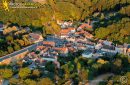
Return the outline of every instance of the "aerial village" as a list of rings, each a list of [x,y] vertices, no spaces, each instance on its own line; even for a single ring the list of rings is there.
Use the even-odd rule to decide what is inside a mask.
[[[67,0],[0,0],[1,5],[0,9],[0,85],[130,85],[130,27],[130,0]]]
[[[130,46],[129,44],[119,45],[115,45],[111,42],[106,40],[94,39],[94,36],[89,32],[85,30],[85,28],[92,29],[93,27],[93,21],[88,20],[88,22],[87,23],[83,23],[77,28],[74,27],[72,22],[57,22],[58,25],[60,25],[62,29],[61,30],[59,34],[51,35],[49,35],[43,40],[42,36],[40,34],[32,33],[28,34],[30,35],[31,42],[37,43],[40,42],[42,42],[36,46],[35,49],[29,50],[29,51],[26,56],[23,57],[22,61],[25,62],[32,62],[33,64],[30,68],[30,69],[34,69],[36,66],[43,67],[44,69],[46,62],[50,61],[54,62],[55,65],[59,68],[60,68],[60,63],[57,61],[58,57],[66,57],[70,54],[68,53],[75,53],[79,51],[80,50],[82,50],[82,57],[87,58],[97,59],[102,56],[108,56],[110,57],[117,54],[117,53],[126,55],[130,56]],[[29,31],[29,28],[25,30],[28,31]],[[0,29],[1,32],[3,30],[1,29]]]

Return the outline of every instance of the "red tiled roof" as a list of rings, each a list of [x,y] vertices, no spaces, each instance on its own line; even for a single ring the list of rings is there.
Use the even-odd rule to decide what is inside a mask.
[[[87,27],[88,28],[92,28],[92,26],[86,23],[85,23],[80,26],[78,27],[81,28],[86,28]]]

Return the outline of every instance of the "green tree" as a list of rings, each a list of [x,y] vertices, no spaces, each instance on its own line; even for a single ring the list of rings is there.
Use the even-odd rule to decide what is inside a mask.
[[[73,66],[72,62],[68,62],[68,63],[62,66],[61,68],[65,71],[65,76],[64,74],[65,78],[65,79],[69,79],[70,78],[70,74],[74,69],[74,64]]]
[[[17,85],[19,82],[19,80],[15,78],[11,78],[9,81],[10,84],[13,85]]]
[[[129,5],[125,7],[121,7],[123,8],[119,11],[122,15],[123,14],[130,16],[130,11],[129,13],[130,7],[130,5]]]
[[[55,64],[54,66],[53,62],[49,62],[47,63],[46,63],[45,67],[48,71],[53,72],[55,71]]]
[[[116,73],[120,73],[120,72],[122,68],[122,60],[121,59],[117,59],[113,62],[112,71],[114,71]]]
[[[29,76],[31,72],[31,70],[27,67],[25,68],[21,68],[18,74],[20,78],[24,78],[23,79]]]
[[[19,46],[24,46],[24,41],[22,40],[17,40],[17,42],[21,45]]]
[[[19,45],[17,44],[14,45],[14,50],[17,51],[21,49]]]
[[[122,60],[121,59],[117,59],[114,61],[114,65],[118,66],[116,67],[121,67],[122,64]]]
[[[95,33],[96,37],[99,38],[104,39],[105,38],[110,34],[110,30],[106,28],[100,28],[96,30]]]
[[[12,43],[14,39],[13,38],[12,36],[7,36],[6,39],[7,41]]]
[[[7,47],[9,53],[10,53],[14,52],[13,48],[10,46]]]
[[[81,65],[78,61],[77,65],[77,69],[78,73],[79,73],[81,69]]]
[[[8,79],[12,77],[13,75],[13,73],[11,69],[4,69],[2,70],[1,70],[0,74],[4,79]]]
[[[41,79],[38,83],[38,85],[54,85],[52,81],[48,78],[45,78]]]
[[[33,71],[32,75],[38,77],[40,76],[40,71],[37,69],[33,70]]]
[[[6,51],[0,50],[0,56],[4,56],[5,55],[9,53]]]
[[[36,81],[29,79],[27,79],[24,81],[26,85],[37,85]]]
[[[87,69],[82,69],[79,74],[79,77],[80,81],[84,82],[87,81],[88,81],[89,70],[88,69],[86,70]]]
[[[127,80],[127,84],[129,85],[130,84],[130,80],[129,82],[130,78],[130,72],[127,72],[126,74],[128,82]]]
[[[31,43],[28,39],[24,37],[23,39],[24,41],[24,45],[26,46],[31,44]]]
[[[4,56],[4,53],[1,49],[0,52],[0,57]]]
[[[61,20],[79,20],[80,18],[80,9],[73,4],[66,2],[57,2],[57,4],[56,4],[59,9],[59,12],[61,13],[57,13],[61,15],[60,16],[62,16],[63,19]],[[68,7],[71,9],[66,8]],[[64,11],[63,12],[63,10],[64,10]],[[60,18],[61,18],[62,17],[60,17]]]

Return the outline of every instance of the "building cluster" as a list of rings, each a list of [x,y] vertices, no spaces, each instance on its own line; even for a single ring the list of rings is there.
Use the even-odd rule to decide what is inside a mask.
[[[72,22],[67,22],[65,23],[61,23],[60,25],[62,29],[61,29],[60,33],[59,33],[56,35],[48,35],[44,41],[43,41],[41,45],[37,46],[36,49],[28,53],[27,57],[25,57],[23,61],[26,62],[32,60],[30,61],[34,62],[41,67],[43,66],[44,67],[46,62],[51,61],[57,65],[57,67],[60,67],[60,63],[57,61],[58,57],[66,57],[71,53],[75,53],[80,50],[85,50],[89,47],[93,47],[94,45],[94,43],[90,41],[93,39],[93,35],[83,29],[86,28],[86,27],[92,29],[92,26],[91,25],[87,23],[83,23],[82,25],[77,28],[72,27]],[[63,28],[62,27],[63,25],[67,26]],[[32,33],[31,35],[33,35]]]
[[[60,24],[61,28],[62,28],[59,34],[55,35],[51,35],[47,36],[45,40],[43,41],[41,45],[36,47],[36,49],[29,53],[27,57],[33,61],[34,62],[41,67],[43,66],[44,67],[46,63],[46,62],[51,61],[57,65],[57,67],[60,67],[60,63],[57,61],[58,57],[66,57],[70,54],[68,53],[75,53],[80,50],[83,50],[82,57],[91,58],[98,58],[102,56],[109,56],[109,57],[117,54],[118,53],[128,55],[130,55],[130,46],[129,44],[119,45],[115,45],[111,42],[106,40],[94,40],[94,36],[89,32],[85,31],[85,28],[92,29],[92,24],[88,22],[89,23],[84,23],[79,26],[80,27],[75,28],[72,26],[72,22],[68,22],[60,23],[58,21],[58,24]],[[25,58],[26,60],[26,57]]]
[[[93,29],[93,25],[91,23],[93,22],[88,21],[87,23],[83,23],[78,27],[74,27],[72,22],[57,22],[61,27],[62,28],[60,32],[56,35],[49,35],[43,40],[42,36],[40,34],[34,33],[29,33],[30,39],[31,41],[35,43],[43,41],[42,42],[42,44],[38,45],[35,49],[28,53],[26,57],[22,60],[25,62],[34,62],[34,64],[40,66],[40,67],[44,67],[46,63],[46,62],[51,61],[55,64],[56,64],[59,69],[60,65],[60,64],[57,59],[59,58],[57,57],[66,57],[70,54],[72,54],[78,52],[79,50],[83,50],[82,57],[91,58],[98,58],[102,56],[110,56],[108,57],[118,54],[116,53],[124,54],[130,56],[130,46],[129,44],[119,45],[115,45],[111,42],[106,40],[95,40],[93,34],[92,36],[91,32],[85,30],[86,28],[89,29]]]

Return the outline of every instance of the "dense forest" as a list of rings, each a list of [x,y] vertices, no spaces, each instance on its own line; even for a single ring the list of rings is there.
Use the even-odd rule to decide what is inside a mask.
[[[24,25],[39,27],[45,28],[43,29],[45,34],[53,34],[59,32],[60,29],[58,25],[57,27],[56,21],[59,20],[71,20],[77,22],[81,21],[82,22],[88,19],[89,18],[93,20],[93,21],[96,20],[100,21],[98,22],[94,25],[94,33],[97,38],[106,39],[120,43],[124,43],[125,42],[130,43],[129,39],[130,37],[129,31],[130,31],[129,27],[130,19],[129,20],[130,13],[129,8],[130,10],[130,0],[46,0],[46,4],[45,2],[44,5],[40,6],[40,3],[37,3],[38,8],[30,9],[16,9],[10,8],[8,12],[3,9],[0,10],[0,21],[4,22],[5,23],[9,21],[13,22],[14,23],[18,23],[18,24],[23,26]],[[26,3],[29,1],[27,0],[7,0],[9,1]]]
[[[121,13],[129,15],[128,11],[126,10],[129,10],[129,5],[130,1],[128,0],[47,0],[47,3],[43,5],[43,6],[38,9],[10,9],[10,11],[9,12],[2,10],[1,9],[0,14],[2,17],[0,19],[1,20],[5,22],[9,20],[13,21],[11,22],[16,22],[22,25],[29,25],[31,24],[40,26],[49,21],[52,20],[52,16],[55,16],[55,20],[83,20],[87,17],[91,17],[95,12],[101,12],[106,11],[104,12],[113,11],[117,11],[121,9]],[[14,0],[12,1],[23,2],[23,3],[27,0]]]

